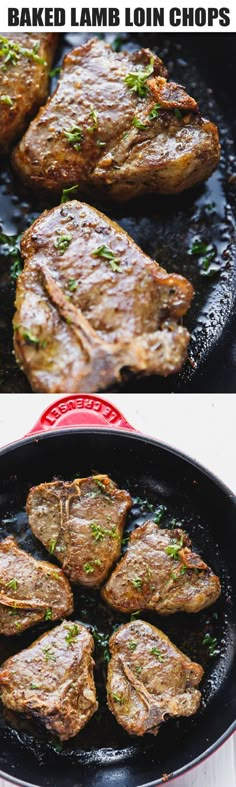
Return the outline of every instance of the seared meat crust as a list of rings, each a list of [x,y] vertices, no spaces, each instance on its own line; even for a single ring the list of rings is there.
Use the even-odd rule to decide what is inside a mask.
[[[132,503],[129,493],[118,488],[114,482],[105,475],[99,475],[82,479],[75,479],[72,483],[60,481],[42,484],[31,489],[28,496],[26,507],[30,526],[34,534],[44,545],[62,564],[63,569],[72,581],[78,583],[89,586],[99,586],[106,578],[113,564],[120,554],[121,542],[126,515]]]
[[[60,392],[96,391],[121,380],[124,368],[134,373],[168,375],[180,369],[186,357],[189,340],[188,330],[177,322],[189,308],[193,293],[192,284],[177,274],[169,274],[141,251],[124,230],[97,210],[77,201],[72,201],[44,213],[24,234],[21,246],[25,267],[17,282],[14,345],[17,359],[35,391]]]
[[[183,87],[166,81],[167,72],[162,62],[147,49],[130,53],[124,52],[118,53],[102,41],[94,39],[66,55],[57,90],[32,123],[13,155],[13,164],[20,177],[30,186],[58,194],[65,188],[78,184],[81,195],[94,194],[94,190],[117,200],[126,200],[148,192],[177,193],[209,177],[218,164],[220,153],[217,126],[201,117],[196,101],[188,96]]]
[[[63,621],[61,625],[36,640],[31,646],[10,658],[0,667],[0,691],[3,704],[10,709],[40,721],[48,731],[55,734],[62,740],[66,740],[76,735],[87,723],[98,707],[93,676],[93,639],[87,628],[79,623]]]
[[[73,597],[69,583],[62,570],[47,562],[36,560],[29,554],[19,548],[14,538],[8,537],[0,543],[0,634],[9,635],[19,634],[27,628],[46,619],[54,621],[69,615],[73,612]]]
[[[200,704],[201,694],[197,687],[203,676],[203,669],[199,664],[194,663],[177,648],[162,631],[140,619],[122,626],[114,632],[110,640],[110,649],[112,656],[108,666],[107,695],[109,707],[117,720],[129,734],[142,735],[146,733],[157,734],[161,723],[169,717],[189,716],[195,714]]]
[[[23,33],[15,34],[0,36],[0,155],[7,153],[14,143],[18,140],[32,118],[47,98],[49,74],[58,43],[58,35],[53,33],[47,34]],[[6,44],[10,49],[11,59],[6,62]]]
[[[195,613],[213,604],[219,596],[221,591],[220,581],[199,555],[191,551],[191,542],[182,529],[175,529],[171,530],[161,529],[152,521],[148,521],[131,533],[129,541],[127,552],[115,568],[102,591],[102,595],[105,601],[115,608],[126,613],[140,609],[152,609],[163,615],[181,612]]]

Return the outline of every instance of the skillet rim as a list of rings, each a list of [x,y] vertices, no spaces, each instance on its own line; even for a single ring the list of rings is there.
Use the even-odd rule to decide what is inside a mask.
[[[97,434],[95,433],[128,437],[132,440],[137,440],[154,446],[166,452],[171,454],[195,468],[214,484],[223,492],[236,509],[236,494],[210,470],[193,458],[181,451],[150,436],[143,434],[138,431],[129,431],[128,429],[96,426],[69,426],[63,429],[58,428],[27,435],[20,439],[0,448],[0,457],[12,453],[15,449],[56,436],[60,437],[71,434]],[[236,730],[236,719],[215,742],[207,749],[191,761],[172,773],[168,779],[168,783],[184,774],[189,772],[195,767],[206,760],[210,756],[220,748],[223,743],[227,741]],[[11,784],[19,785],[19,787],[43,787],[41,785],[11,777],[8,773],[0,770],[0,777],[6,779]],[[136,787],[157,787],[163,783],[162,777],[157,780],[146,782],[142,784],[137,784]]]

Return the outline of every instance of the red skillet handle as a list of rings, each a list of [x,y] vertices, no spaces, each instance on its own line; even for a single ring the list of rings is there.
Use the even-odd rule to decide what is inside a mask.
[[[107,426],[135,431],[131,425],[126,420],[117,408],[106,400],[95,395],[77,394],[63,397],[54,402],[44,411],[34,427],[30,430],[29,435],[40,432],[64,428],[74,426]]]

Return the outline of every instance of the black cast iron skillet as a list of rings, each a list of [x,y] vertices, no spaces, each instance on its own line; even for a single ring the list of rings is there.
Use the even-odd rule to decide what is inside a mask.
[[[175,526],[173,519],[185,527],[195,546],[220,577],[222,584],[222,597],[212,608],[195,615],[178,615],[162,618],[156,614],[142,613],[143,617],[163,629],[182,650],[205,667],[205,674],[202,685],[202,704],[197,716],[188,719],[170,720],[163,725],[157,737],[147,735],[140,739],[128,736],[108,711],[105,695],[105,676],[106,638],[117,624],[129,620],[127,616],[111,612],[101,601],[98,592],[75,588],[75,618],[95,627],[96,645],[96,682],[100,709],[80,735],[63,745],[35,725],[0,709],[0,773],[18,783],[43,787],[126,787],[156,785],[191,768],[216,749],[235,730],[236,706],[235,657],[236,653],[236,583],[235,564],[236,536],[235,523],[236,501],[232,493],[208,472],[186,457],[154,440],[133,432],[114,407],[96,396],[65,397],[49,409],[35,427],[36,433],[0,450],[0,498],[1,538],[12,532],[23,547],[37,557],[49,557],[42,546],[30,533],[24,508],[28,489],[33,484],[59,477],[66,479],[99,471],[107,473],[122,486],[130,489],[134,502],[127,526],[128,530],[150,517],[163,505],[167,508],[161,526]],[[0,661],[31,643],[39,634],[52,626],[45,623],[17,637],[0,639]],[[211,637],[210,644],[203,644],[207,633]]]
[[[143,250],[170,271],[177,271],[191,280],[196,293],[192,306],[184,320],[192,336],[188,360],[179,374],[164,379],[158,376],[145,378],[126,378],[119,390],[130,391],[173,391],[236,392],[236,319],[235,315],[236,271],[235,236],[236,193],[235,152],[236,134],[235,89],[236,50],[234,34],[164,34],[152,33],[115,36],[110,34],[104,37],[120,49],[148,47],[161,56],[168,67],[170,78],[186,86],[189,92],[198,100],[202,114],[218,124],[222,149],[220,166],[207,182],[176,197],[157,195],[137,199],[125,205],[99,200],[95,192],[90,202],[120,224],[140,246]],[[0,391],[5,392],[30,392],[30,386],[17,365],[12,352],[12,323],[15,283],[11,280],[10,269],[12,260],[7,255],[7,246],[0,243],[0,293],[1,309],[0,332]],[[23,232],[44,209],[53,205],[45,202],[38,193],[34,196],[15,178],[5,159],[0,166],[0,232],[16,235]],[[61,35],[61,45],[58,51],[58,64],[68,50],[84,42],[90,35],[76,34]],[[206,251],[200,255],[190,254],[196,240],[207,247],[213,257],[206,277],[204,268]],[[57,77],[52,80],[51,91],[56,85]]]

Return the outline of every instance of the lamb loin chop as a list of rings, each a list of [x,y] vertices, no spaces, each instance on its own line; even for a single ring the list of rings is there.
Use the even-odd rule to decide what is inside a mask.
[[[71,621],[67,622],[63,621],[61,625],[36,640],[30,647],[7,659],[0,669],[0,690],[2,702],[7,708],[25,715],[29,718],[33,718],[41,722],[49,732],[56,734],[62,740],[66,740],[76,735],[87,723],[98,708],[93,675],[93,638],[86,627]]]
[[[69,615],[73,612],[73,597],[69,583],[62,570],[47,562],[36,560],[29,554],[19,548],[14,538],[8,537],[0,543],[0,634],[9,635],[19,634],[24,630],[44,620],[50,620],[54,621]]]
[[[59,194],[63,188],[78,184],[81,195],[99,192],[106,196],[125,201],[133,197],[147,192],[178,193],[209,177],[218,164],[220,153],[217,126],[201,117],[196,101],[188,95],[181,86],[167,81],[167,72],[161,60],[148,49],[139,51],[118,53],[102,41],[95,38],[66,55],[57,89],[32,123],[13,155],[13,164],[20,177],[31,187]]]
[[[114,482],[106,475],[99,475],[82,479],[76,479],[72,482],[57,481],[50,483],[45,483],[31,489],[28,496],[26,507],[30,526],[34,534],[55,557],[60,561],[65,572],[73,582],[88,586],[99,586],[106,578],[113,564],[120,554],[123,530],[127,513],[132,503],[129,493],[118,488]]]
[[[15,33],[7,36],[0,35],[0,155],[7,153],[25,130],[30,121],[47,98],[49,74],[57,46],[58,40],[58,34]]]
[[[141,609],[152,609],[162,615],[167,615],[179,612],[195,613],[209,606],[215,602],[220,594],[221,588],[219,580],[198,554],[192,552],[190,540],[182,529],[160,529],[153,521],[146,521],[143,525],[134,530],[129,539],[127,552],[115,568],[102,591],[103,598],[114,608],[126,613]]]
[[[189,340],[188,330],[178,323],[189,307],[193,293],[192,285],[183,277],[167,272],[142,252],[124,230],[97,210],[77,201],[72,201],[44,213],[23,235],[21,249],[25,264],[24,271],[17,279],[16,310],[14,321],[14,342],[16,357],[35,391],[50,392],[84,392],[101,390],[121,379],[127,369],[133,373],[167,375],[179,370],[185,361]]]
[[[107,688],[108,704],[118,723],[122,725],[129,734],[142,736],[146,733],[157,734],[161,723],[170,717],[190,716],[196,713],[200,704],[201,694],[197,687],[203,676],[203,668],[198,664],[193,662],[176,647],[163,632],[140,619],[120,627],[112,636],[109,643],[112,656],[108,666],[108,675]]]

